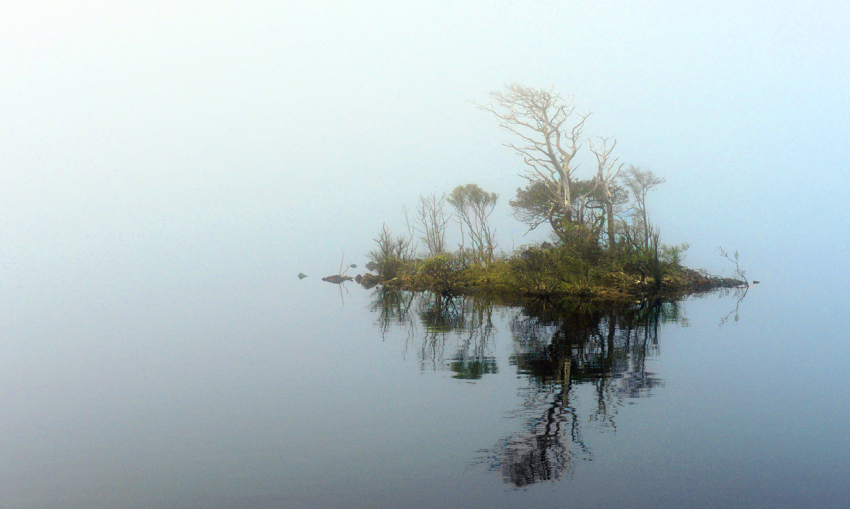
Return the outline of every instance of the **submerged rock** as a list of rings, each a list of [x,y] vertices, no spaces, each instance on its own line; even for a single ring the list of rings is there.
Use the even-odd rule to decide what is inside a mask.
[[[302,273],[299,273],[297,277],[300,279],[304,279],[304,278],[308,277],[308,276]]]

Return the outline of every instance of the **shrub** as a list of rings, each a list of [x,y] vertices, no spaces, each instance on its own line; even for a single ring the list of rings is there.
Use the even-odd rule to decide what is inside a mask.
[[[462,271],[466,270],[469,266],[469,258],[463,253],[454,254],[448,253],[444,253],[426,259],[419,268],[419,274],[425,284],[441,292],[448,292],[456,288]]]
[[[374,239],[378,247],[369,254],[369,259],[376,264],[376,270],[383,280],[387,281],[395,278],[399,275],[406,263],[410,261],[413,257],[413,251],[411,247],[412,238],[406,238],[403,236],[394,237],[385,223],[378,238]]]
[[[511,271],[519,288],[526,292],[542,294],[565,291],[577,285],[588,286],[590,268],[593,266],[576,254],[574,246],[563,245],[552,247],[545,247],[541,245],[523,249],[511,262]]]

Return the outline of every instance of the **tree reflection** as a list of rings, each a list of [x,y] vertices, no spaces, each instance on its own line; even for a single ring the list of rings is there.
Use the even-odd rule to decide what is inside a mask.
[[[381,288],[375,288],[370,308],[378,315],[377,322],[384,338],[391,329],[400,328],[406,330],[405,353],[414,345],[420,364],[420,369],[447,370],[454,372],[454,378],[469,380],[481,379],[483,375],[498,372],[497,363],[491,351],[495,330],[492,318],[493,306],[488,300],[459,296],[448,296],[425,292],[417,293]]]
[[[734,308],[724,317],[720,321],[718,328],[720,328],[727,323],[731,316],[736,324],[739,320],[739,309],[742,302],[745,298],[749,290],[749,286],[738,286],[740,287],[722,289],[724,290],[718,292],[721,298],[729,296],[734,290],[734,295],[736,300]]]
[[[618,411],[627,400],[647,396],[664,382],[647,369],[647,359],[659,353],[659,325],[669,321],[684,322],[678,303],[658,300],[631,304],[602,306],[575,302],[534,301],[517,306],[494,306],[490,300],[426,293],[413,293],[379,288],[374,291],[371,306],[383,335],[399,327],[406,330],[405,353],[415,350],[422,370],[449,370],[457,379],[474,380],[499,370],[492,350],[496,329],[493,319],[494,309],[506,315],[514,349],[508,360],[530,383],[521,390],[522,406],[510,416],[522,423],[518,431],[502,439],[492,448],[482,451],[477,461],[500,473],[504,482],[519,487],[545,481],[553,481],[571,475],[578,461],[592,460],[592,452],[585,441],[585,433],[616,431]]]
[[[491,450],[483,451],[482,460],[501,473],[504,482],[520,487],[539,482],[557,480],[572,474],[577,460],[591,460],[592,455],[583,438],[583,424],[591,423],[596,430],[615,429],[617,411],[625,399],[643,397],[663,382],[646,369],[646,359],[659,351],[658,332],[660,323],[679,319],[679,308],[675,302],[653,301],[627,307],[600,308],[579,304],[539,302],[525,307],[510,323],[515,343],[511,362],[520,374],[527,376],[532,383],[523,393],[524,403],[519,415],[524,423],[521,431],[502,440]]]

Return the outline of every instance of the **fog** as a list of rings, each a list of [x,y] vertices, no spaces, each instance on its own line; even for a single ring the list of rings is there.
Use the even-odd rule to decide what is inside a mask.
[[[6,411],[0,423],[0,505],[7,507],[202,507],[365,506],[406,499],[410,505],[551,505],[568,497],[598,506],[620,499],[647,506],[763,500],[831,502],[846,499],[847,451],[835,424],[845,422],[847,361],[840,354],[847,328],[844,261],[848,246],[850,131],[850,7],[844,2],[694,2],[688,1],[454,2],[16,1],[0,2],[0,306],[0,402]],[[472,182],[501,196],[493,217],[501,250],[548,238],[545,226],[531,233],[510,212],[525,167],[493,115],[476,107],[511,82],[573,96],[579,113],[591,112],[584,135],[616,137],[618,158],[667,178],[648,198],[649,213],[666,244],[691,243],[684,264],[732,276],[717,247],[738,252],[748,277],[764,283],[751,291],[694,297],[652,333],[664,350],[639,368],[665,382],[651,397],[621,406],[618,432],[598,434],[594,462],[583,462],[574,481],[539,489],[508,490],[487,467],[470,475],[472,458],[512,437],[546,412],[565,409],[572,374],[560,381],[562,394],[528,415],[522,393],[530,382],[515,360],[524,350],[511,318],[533,312],[472,302],[466,307],[421,298],[396,317],[391,296],[319,280],[339,270],[341,257],[362,267],[383,224],[404,233],[403,207],[414,208],[418,197]],[[454,308],[493,325],[494,340],[477,344],[488,371],[480,381],[452,377],[481,364],[466,363],[473,329],[446,333]],[[634,364],[627,320],[594,312],[595,338],[607,329],[606,358]],[[557,341],[540,337],[540,348],[558,347],[566,368],[586,343],[564,325]],[[585,145],[577,178],[591,177],[595,162]],[[589,384],[571,402],[595,401]],[[443,342],[425,340],[436,322]]]
[[[348,262],[363,263],[382,224],[403,231],[402,206],[413,207],[420,193],[443,192],[471,181],[502,196],[494,217],[503,250],[546,237],[543,231],[525,235],[525,227],[511,217],[508,202],[521,185],[522,160],[502,145],[508,138],[492,116],[474,107],[508,82],[555,89],[574,97],[580,111],[593,111],[584,133],[616,137],[619,160],[653,170],[668,181],[650,196],[649,207],[666,243],[691,242],[685,263],[717,272],[730,270],[716,249],[738,250],[749,276],[782,284],[848,282],[836,276],[847,241],[848,190],[844,182],[850,150],[850,101],[847,94],[850,9],[844,2],[597,2],[282,2],[247,4],[240,2],[7,2],[0,6],[0,103],[4,144],[0,156],[0,258],[3,285],[23,291],[63,271],[109,273],[132,284],[172,273],[225,273],[247,267],[293,285],[298,271],[317,277],[336,272],[343,249]],[[577,174],[586,179],[592,168],[587,160]]]

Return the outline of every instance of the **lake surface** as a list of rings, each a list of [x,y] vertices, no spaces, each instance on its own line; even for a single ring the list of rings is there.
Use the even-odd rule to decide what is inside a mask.
[[[752,288],[741,302],[735,293],[694,296],[677,303],[639,303],[616,309],[547,305],[511,307],[475,300],[383,292],[254,270],[187,270],[180,273],[139,262],[138,266],[76,265],[22,271],[2,288],[3,341],[0,348],[3,412],[0,416],[0,506],[12,508],[185,507],[514,507],[518,506],[635,507],[841,507],[850,503],[850,362],[846,347],[848,324],[843,303],[763,284]]]

